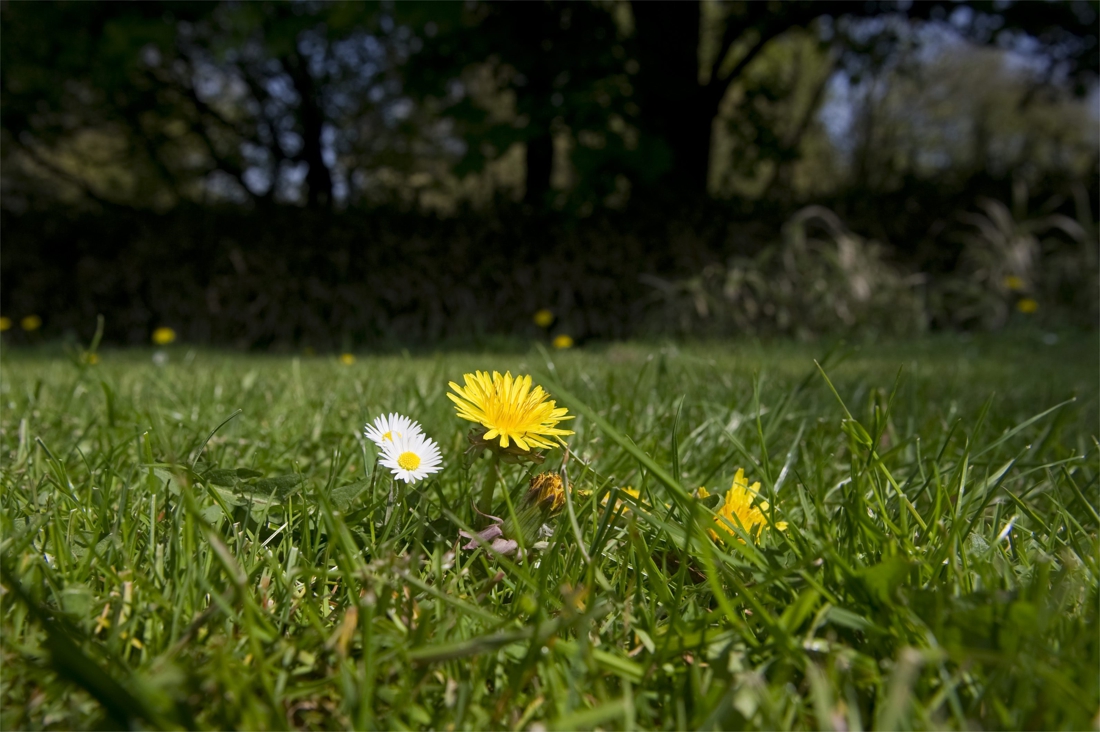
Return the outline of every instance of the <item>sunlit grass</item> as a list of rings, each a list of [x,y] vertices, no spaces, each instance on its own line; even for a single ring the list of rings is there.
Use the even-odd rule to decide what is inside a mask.
[[[4,729],[144,726],[220,728],[871,728],[1081,728],[1093,725],[1099,706],[1097,356],[1094,336],[1051,344],[1020,336],[835,349],[797,345],[631,346],[507,355],[245,357],[171,348],[157,366],[148,351],[104,352],[95,360],[46,352],[5,352],[0,364],[3,594],[0,724]],[[479,525],[473,506],[489,459],[464,463],[467,429],[446,396],[447,384],[476,369],[529,373],[574,415],[569,455],[555,450],[538,470],[564,470],[572,493],[545,546],[502,558],[482,550],[459,550],[459,531]],[[384,410],[412,415],[442,447],[446,469],[414,487],[392,483],[361,427]],[[725,491],[740,466],[788,528],[711,542],[694,488]],[[533,470],[505,464],[499,516],[517,506]]]

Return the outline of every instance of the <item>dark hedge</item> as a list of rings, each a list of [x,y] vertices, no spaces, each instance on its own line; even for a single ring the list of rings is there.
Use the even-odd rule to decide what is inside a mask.
[[[672,222],[642,214],[608,215],[580,223],[516,212],[489,219],[478,217],[441,218],[388,211],[333,213],[286,207],[252,211],[187,208],[163,214],[126,210],[103,213],[0,213],[3,241],[0,251],[0,312],[14,319],[36,312],[45,322],[39,338],[71,332],[85,338],[94,330],[97,314],[105,315],[107,344],[146,344],[157,326],[171,326],[187,342],[248,348],[310,347],[324,349],[465,342],[496,334],[531,335],[540,330],[531,322],[534,311],[547,307],[559,317],[553,328],[578,339],[635,336],[653,290],[639,278],[645,273],[669,278],[689,275],[735,249],[752,246],[744,227],[710,215]]]

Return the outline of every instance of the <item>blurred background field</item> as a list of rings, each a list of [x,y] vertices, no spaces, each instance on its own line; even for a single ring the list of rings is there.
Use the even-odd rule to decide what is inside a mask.
[[[569,336],[575,344],[632,337],[774,335],[810,339],[834,333],[908,335],[934,330],[995,330],[1016,324],[1094,330],[1098,321],[1098,3],[470,3],[152,3],[4,3],[0,83],[0,311],[8,345],[71,336],[86,342],[103,313],[109,344],[147,344],[156,327],[169,327],[185,342],[241,348],[328,352],[434,344],[482,345],[497,337]],[[546,329],[531,320],[543,308],[554,315]]]

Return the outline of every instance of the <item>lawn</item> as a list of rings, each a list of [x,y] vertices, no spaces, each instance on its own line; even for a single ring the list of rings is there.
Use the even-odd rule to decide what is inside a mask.
[[[155,364],[152,351],[105,351],[95,359],[51,349],[5,351],[0,361],[3,591],[0,728],[79,729],[96,727],[474,729],[1092,728],[1100,707],[1098,596],[1098,354],[1095,333],[1050,339],[1022,333],[996,337],[939,336],[910,343],[830,347],[819,344],[621,345],[561,352],[535,348],[507,353],[334,357],[244,356],[172,347]],[[501,463],[493,509],[520,548],[505,557],[458,535],[487,526],[474,507],[495,460],[467,450],[469,428],[446,397],[449,383],[476,369],[528,373],[575,416],[565,449],[547,451],[543,465]],[[443,450],[444,470],[413,486],[390,479],[363,424],[390,410],[418,419]],[[725,493],[739,468],[758,488],[763,525],[714,523],[715,501],[696,492]],[[527,489],[533,474],[560,471],[566,479],[565,506],[533,505]]]

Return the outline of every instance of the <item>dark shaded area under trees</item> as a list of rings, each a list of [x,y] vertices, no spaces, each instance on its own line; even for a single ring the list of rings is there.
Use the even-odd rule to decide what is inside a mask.
[[[925,278],[953,272],[965,263],[966,216],[982,197],[1014,203],[1019,223],[1055,214],[1082,220],[1082,199],[1096,212],[1098,163],[1095,138],[1081,131],[1082,99],[1096,99],[1098,3],[547,3],[6,3],[0,4],[0,142],[3,189],[0,312],[13,317],[38,312],[48,333],[87,335],[102,312],[111,343],[145,343],[154,327],[171,324],[189,341],[255,348],[309,345],[321,349],[468,341],[500,334],[534,334],[530,313],[545,306],[559,315],[558,328],[583,339],[628,337],[662,330],[654,279],[676,282],[732,257],[753,256],[779,237],[783,223],[808,203],[829,207],[851,230],[884,243],[888,260]],[[954,80],[952,69],[983,64],[991,78],[956,83],[945,102],[909,108],[925,89]],[[847,113],[847,123],[828,122],[826,108]],[[967,324],[932,318],[932,327]],[[1060,299],[1074,309],[1079,292]]]

